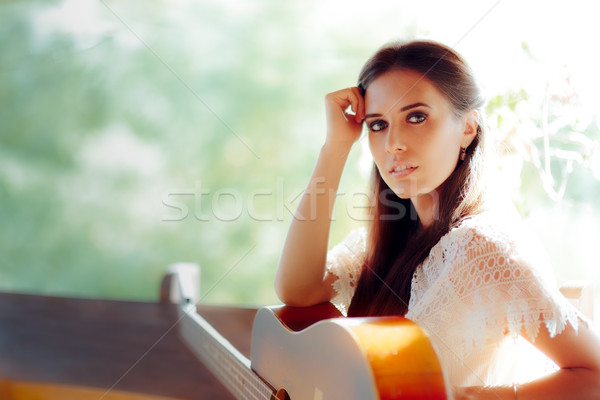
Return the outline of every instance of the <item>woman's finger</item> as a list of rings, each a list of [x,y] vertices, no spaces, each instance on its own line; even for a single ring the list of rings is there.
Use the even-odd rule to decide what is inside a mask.
[[[355,87],[351,89],[354,95],[354,96],[357,100],[355,110],[356,114],[355,118],[357,123],[361,123],[364,119],[365,115],[365,105],[364,98],[361,93],[359,87]]]

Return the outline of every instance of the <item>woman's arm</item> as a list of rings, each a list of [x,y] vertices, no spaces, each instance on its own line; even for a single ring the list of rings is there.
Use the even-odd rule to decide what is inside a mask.
[[[561,368],[549,376],[527,383],[516,385],[516,395],[513,387],[465,388],[457,388],[455,392],[455,399],[484,399],[528,400],[542,399],[546,400],[561,399],[575,399],[579,400],[594,399],[600,399],[600,337],[599,332],[582,323],[576,332],[569,324],[562,333],[551,339],[545,327],[541,329],[533,344],[550,358]]]
[[[330,300],[334,294],[331,284],[336,277],[326,273],[325,267],[329,232],[333,206],[342,172],[352,145],[360,136],[364,114],[364,102],[358,88],[349,88],[328,94],[325,99],[327,118],[327,137],[308,185],[292,220],[286,239],[275,278],[275,289],[280,299],[286,304],[296,306],[308,306]],[[344,113],[350,105],[357,115]]]

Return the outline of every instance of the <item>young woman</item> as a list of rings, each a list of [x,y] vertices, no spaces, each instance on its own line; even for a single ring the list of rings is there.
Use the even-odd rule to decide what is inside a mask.
[[[399,314],[411,319],[428,330],[457,399],[600,399],[600,338],[596,330],[562,297],[548,277],[543,258],[536,253],[514,221],[490,207],[482,182],[485,134],[481,111],[483,102],[469,67],[455,51],[433,41],[386,45],[371,58],[360,73],[358,86],[326,95],[327,135],[310,181],[291,224],[277,272],[275,286],[280,299],[288,305],[305,306],[330,301],[350,316]],[[342,171],[351,147],[359,138],[364,124],[368,129],[368,140],[374,161],[371,217],[367,228],[354,231],[328,253],[327,246],[333,205]]]

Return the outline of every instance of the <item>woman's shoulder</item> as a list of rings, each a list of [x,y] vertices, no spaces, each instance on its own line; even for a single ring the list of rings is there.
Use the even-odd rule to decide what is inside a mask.
[[[479,263],[484,260],[490,265],[494,263],[502,265],[525,265],[543,269],[549,263],[544,251],[533,235],[515,212],[505,211],[486,211],[479,214],[466,218],[456,227],[450,230],[440,241],[440,245],[444,253],[463,265],[475,262]]]
[[[501,247],[509,247],[514,246],[524,239],[523,233],[526,228],[523,222],[515,212],[497,210],[499,211],[485,211],[465,218],[455,227],[450,230],[446,236],[452,238],[469,237],[474,244],[481,244],[481,242],[489,242]]]

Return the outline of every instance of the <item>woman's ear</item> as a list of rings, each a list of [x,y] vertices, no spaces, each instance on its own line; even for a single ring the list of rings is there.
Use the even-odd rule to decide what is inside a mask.
[[[462,144],[465,148],[469,146],[474,139],[477,134],[479,123],[479,112],[476,110],[470,110],[463,116],[464,126],[463,133],[464,135]]]

